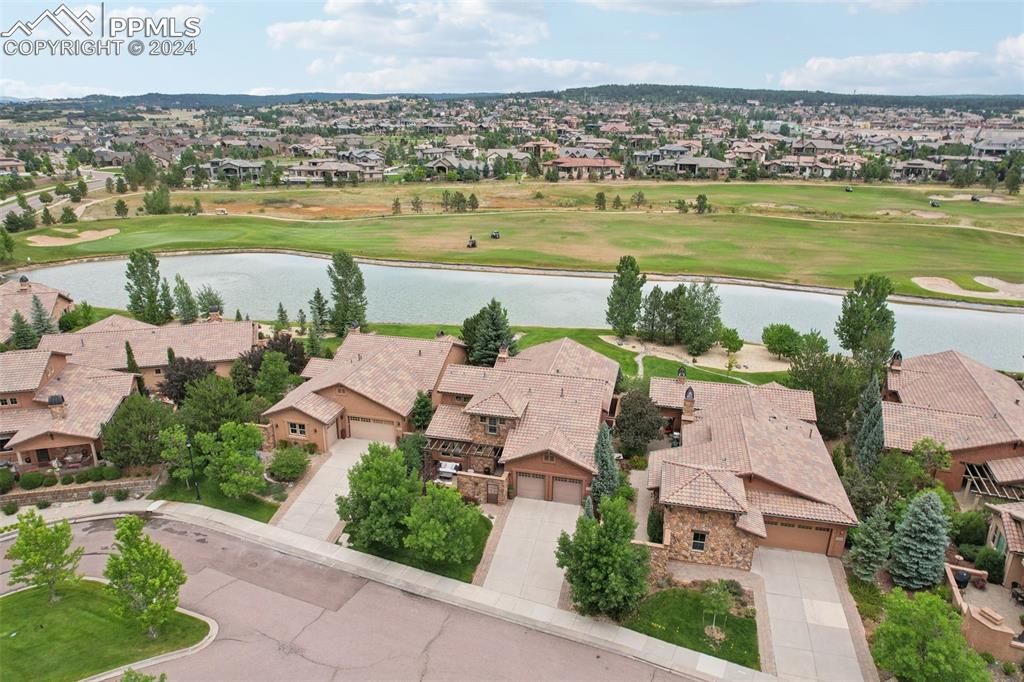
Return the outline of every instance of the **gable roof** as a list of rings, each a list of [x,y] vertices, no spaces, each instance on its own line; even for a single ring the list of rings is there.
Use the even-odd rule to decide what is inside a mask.
[[[70,294],[37,282],[27,281],[23,283],[16,279],[12,278],[0,284],[0,342],[6,341],[11,335],[11,320],[15,312],[19,312],[27,320],[31,320],[32,297],[37,296],[44,309],[52,317],[60,300],[72,301]]]
[[[887,374],[887,388],[896,394],[898,402],[887,401],[882,404],[886,447],[909,451],[916,440],[927,436],[943,442],[948,449],[963,449],[989,445],[1024,441],[1024,389],[1012,379],[956,351],[945,352],[904,358],[898,371],[891,368]]]
[[[114,314],[91,324],[79,330],[79,333],[134,330],[156,328],[154,325],[118,314]]]
[[[653,402],[660,407],[683,409],[686,388],[693,388],[696,418],[728,416],[780,416],[791,417],[809,422],[816,422],[816,414],[813,392],[804,390],[790,389],[773,382],[765,385],[751,385],[689,380],[683,383],[671,378],[653,377],[650,382],[650,396]]]
[[[32,391],[37,390],[44,378],[44,373],[53,353],[49,351],[37,350],[23,350],[0,353],[0,393],[6,393]]]
[[[986,504],[987,509],[1000,516],[1004,530],[1004,535],[1007,541],[1007,551],[1014,553],[1024,553],[1024,502],[1015,502],[1004,504]]]
[[[597,379],[604,383],[604,410],[609,410],[619,372],[619,365],[616,361],[573,340],[566,337],[561,339],[528,347],[506,360],[499,360],[500,367],[508,370],[583,377]]]

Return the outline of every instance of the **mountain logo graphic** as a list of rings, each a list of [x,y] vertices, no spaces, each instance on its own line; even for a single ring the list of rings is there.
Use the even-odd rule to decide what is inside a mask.
[[[95,16],[87,9],[77,15],[62,3],[56,10],[45,10],[37,18],[30,22],[17,21],[6,31],[0,33],[0,37],[8,38],[13,36],[16,32],[21,31],[26,37],[31,36],[34,30],[46,21],[50,22],[66,36],[71,36],[75,27],[87,36],[92,36],[92,30],[88,25],[95,20]]]

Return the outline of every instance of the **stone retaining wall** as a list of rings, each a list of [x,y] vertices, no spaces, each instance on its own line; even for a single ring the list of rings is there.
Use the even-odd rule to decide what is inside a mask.
[[[487,489],[489,484],[497,486],[497,505],[505,505],[508,500],[508,471],[499,476],[489,475],[465,471],[459,471],[456,475],[456,485],[461,495],[475,498],[479,504],[487,504]]]
[[[666,531],[665,544],[633,540],[632,544],[639,546],[646,547],[649,551],[650,556],[649,561],[649,571],[647,580],[650,585],[654,585],[663,581],[672,578],[668,569],[669,553],[669,533]]]
[[[31,505],[44,500],[54,503],[82,500],[91,498],[93,492],[99,490],[111,497],[116,490],[123,489],[128,490],[131,497],[145,496],[153,492],[160,485],[162,474],[157,474],[147,478],[123,478],[115,480],[63,485],[59,483],[49,487],[41,487],[28,491],[16,488],[10,492],[0,496],[0,505],[14,501],[21,507]]]

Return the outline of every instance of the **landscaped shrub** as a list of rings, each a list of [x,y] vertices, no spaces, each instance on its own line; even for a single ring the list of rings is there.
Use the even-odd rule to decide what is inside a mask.
[[[317,448],[315,444],[311,443],[306,443],[304,446],[305,452],[311,455],[317,453]]]
[[[984,660],[986,664],[990,665],[994,663],[996,659],[991,653],[985,652],[981,652],[980,656]]]
[[[17,513],[19,507],[17,503],[13,501],[5,502],[0,509],[5,515],[9,516],[13,515]]]
[[[633,501],[636,497],[636,490],[630,485],[626,484],[624,485],[620,485],[616,490],[613,497],[625,499],[627,501]]]
[[[719,581],[724,587],[734,598],[739,599],[743,598],[743,588],[737,580],[731,579],[727,579]]]
[[[268,468],[270,475],[276,480],[289,482],[299,480],[308,468],[309,462],[309,457],[301,448],[291,446],[279,449],[275,452]]]
[[[1009,661],[1005,661],[1002,665],[1002,670],[1005,675],[1009,676],[1013,676],[1016,669],[1016,667],[1013,663]]]
[[[9,469],[3,468],[5,469],[0,469],[0,495],[8,492],[13,488],[15,481],[14,473]]]
[[[662,543],[664,538],[663,523],[663,511],[661,507],[653,507],[649,510],[646,528],[649,541],[655,543]]]
[[[120,469],[115,466],[107,466],[101,468],[101,472],[103,480],[115,480],[120,478],[121,474]]]
[[[646,470],[648,466],[648,462],[647,458],[643,456],[638,455],[630,458],[628,461],[629,468],[633,470]]]
[[[98,482],[104,480],[104,467],[94,467],[86,471],[87,477],[90,482]]]
[[[71,484],[75,482],[75,476],[70,474],[66,474],[61,477],[60,481],[62,485],[67,485]]]
[[[129,493],[127,489],[117,489],[113,494],[113,496],[116,501],[124,501],[128,499]]]
[[[89,482],[90,478],[87,470],[83,470],[75,474],[74,479],[75,483],[80,484]]]
[[[965,544],[981,546],[985,544],[988,531],[988,514],[978,510],[970,510],[960,513],[955,513],[952,518],[951,529],[951,536],[956,543],[961,546]]]
[[[34,471],[22,474],[19,483],[20,487],[25,490],[32,490],[40,487],[43,483],[44,474]]]
[[[56,485],[58,481],[57,476],[50,474],[44,476],[42,484],[45,487],[50,487]]]
[[[996,584],[1002,584],[1004,575],[1005,555],[990,547],[985,547],[979,552],[975,561],[975,567],[979,570],[983,570],[988,572],[988,582]]]
[[[97,490],[92,492],[91,498],[93,503],[99,503],[105,500],[106,496],[105,491]]]
[[[964,544],[958,546],[959,554],[972,563],[976,561],[978,553],[984,548],[980,545]]]
[[[39,509],[45,509],[51,506],[51,500],[41,500],[36,503],[36,507]]]

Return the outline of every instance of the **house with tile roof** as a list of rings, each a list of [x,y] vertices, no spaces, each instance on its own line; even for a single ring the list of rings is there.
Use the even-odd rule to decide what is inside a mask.
[[[465,345],[452,336],[440,334],[433,340],[368,334],[352,329],[331,360],[312,358],[302,372],[305,381],[264,412],[275,443],[284,440],[300,445],[313,444],[318,451],[327,451],[338,438],[354,437],[394,444],[402,434],[414,430],[409,420],[418,391],[429,393],[438,402],[436,390],[446,368],[466,362]]]
[[[576,504],[581,504],[597,471],[593,453],[600,425],[611,417],[618,370],[617,363],[567,338],[530,347],[512,358],[503,348],[493,367],[449,366],[437,388],[439,405],[427,430],[428,447],[435,462],[457,462],[464,471],[487,475],[508,475],[508,482],[518,496]]]
[[[651,378],[649,393],[651,400],[660,408],[662,416],[666,419],[666,430],[677,433],[683,427],[709,416],[736,416],[765,417],[776,414],[790,417],[810,423],[816,423],[816,413],[813,394],[809,391],[787,388],[775,382],[762,385],[730,384],[715,382],[688,380],[685,367],[680,366],[675,379],[656,377]]]
[[[776,408],[763,396],[755,396],[755,411],[706,416],[682,429],[679,447],[653,451],[649,457],[647,486],[664,513],[664,538],[670,559],[750,570],[756,546],[785,548],[837,556],[843,553],[847,531],[859,523],[817,428]]]
[[[918,440],[929,437],[944,444],[951,454],[951,468],[937,472],[936,477],[950,492],[966,488],[977,494],[1017,501],[1024,501],[1024,389],[1015,379],[989,368],[956,350],[905,358],[897,351],[890,362],[883,389],[882,411],[885,447],[909,452]]]
[[[223,321],[217,314],[206,320],[187,325],[171,324],[156,326],[121,316],[115,315],[73,333],[44,335],[38,344],[38,349],[57,351],[68,354],[70,361],[80,365],[109,370],[127,370],[126,342],[130,344],[146,387],[157,392],[168,364],[168,349],[172,350],[176,357],[202,359],[211,364],[218,376],[229,377],[231,365],[241,355],[259,344],[256,322],[247,321]]]
[[[69,354],[58,351],[37,349],[0,353],[0,460],[21,471],[49,467],[58,459],[65,468],[75,468],[94,464],[102,454],[101,428],[112,416],[120,404],[135,388],[135,375],[72,363]]]
[[[17,279],[10,279],[0,284],[0,344],[11,339],[11,321],[15,313],[19,311],[26,320],[31,320],[32,298],[38,297],[44,309],[49,313],[55,324],[63,314],[75,306],[70,294],[31,280],[25,274]]]
[[[992,512],[990,519],[986,545],[1005,555],[1003,585],[1024,582],[1024,502],[1012,502],[1003,504],[985,504],[986,508]]]

